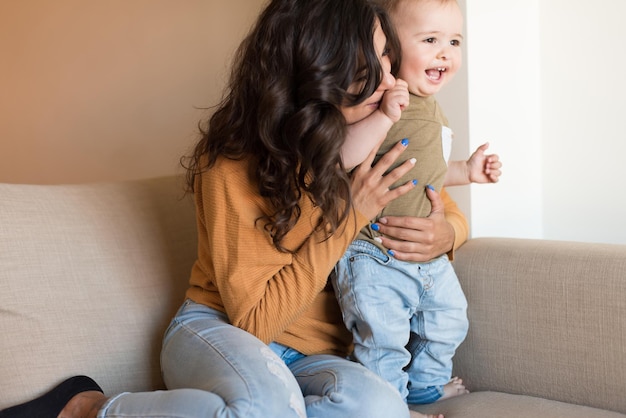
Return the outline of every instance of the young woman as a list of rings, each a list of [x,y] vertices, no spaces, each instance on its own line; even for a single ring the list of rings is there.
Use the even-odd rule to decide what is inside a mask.
[[[165,334],[162,350],[162,370],[169,391],[119,394],[106,398],[95,382],[85,376],[69,379],[43,397],[5,411],[0,416],[85,417],[127,416],[200,417],[409,417],[407,405],[392,387],[359,364],[345,359],[351,348],[351,335],[343,325],[337,302],[326,278],[359,230],[388,203],[414,187],[411,182],[389,191],[389,187],[412,167],[411,160],[384,174],[405,148],[400,142],[372,168],[373,154],[348,177],[341,161],[340,151],[348,126],[375,112],[384,92],[396,83],[389,71],[398,54],[397,40],[385,12],[366,0],[272,0],[238,50],[227,90],[186,164],[189,186],[195,196],[198,230],[198,257],[192,269],[187,298]],[[395,227],[404,230],[401,220],[389,219],[386,226],[393,237]],[[409,257],[414,248],[403,244],[397,248]],[[412,237],[421,234],[414,228],[407,233]]]

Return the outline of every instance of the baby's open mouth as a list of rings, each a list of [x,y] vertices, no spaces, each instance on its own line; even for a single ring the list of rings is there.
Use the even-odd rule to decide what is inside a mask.
[[[446,72],[446,68],[441,67],[439,68],[427,69],[426,72],[427,77],[432,80],[437,81],[442,77],[442,73]]]

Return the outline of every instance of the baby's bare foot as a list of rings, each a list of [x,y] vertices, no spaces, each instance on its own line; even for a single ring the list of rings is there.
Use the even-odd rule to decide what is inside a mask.
[[[449,382],[449,383],[444,386],[444,394],[438,400],[442,400],[450,398],[461,395],[468,394],[469,392],[464,385],[462,380],[458,377],[453,377]]]
[[[420,413],[416,411],[410,410],[410,418],[444,418],[444,416],[443,414],[433,415],[425,415]]]

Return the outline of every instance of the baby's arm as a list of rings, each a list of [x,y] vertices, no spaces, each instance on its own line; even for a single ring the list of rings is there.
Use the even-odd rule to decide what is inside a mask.
[[[380,145],[385,138],[392,125],[399,120],[403,109],[408,105],[409,101],[408,86],[406,82],[398,78],[394,87],[386,91],[382,98],[380,105],[371,115],[359,121],[348,126],[348,132],[344,143],[341,150],[341,154],[345,169],[349,170],[362,163],[372,150]]]
[[[467,161],[450,161],[444,182],[444,186],[452,186],[465,185],[471,183],[494,183],[498,182],[500,177],[502,164],[499,160],[499,156],[496,154],[485,155],[485,152],[490,144],[486,143],[479,147],[470,157]]]

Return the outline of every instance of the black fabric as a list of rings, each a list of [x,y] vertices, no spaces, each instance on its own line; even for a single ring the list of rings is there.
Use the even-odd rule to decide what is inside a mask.
[[[104,392],[94,380],[86,376],[74,376],[61,383],[53,389],[40,397],[25,403],[0,411],[0,418],[56,418],[69,401],[77,394],[88,391],[95,391]]]

